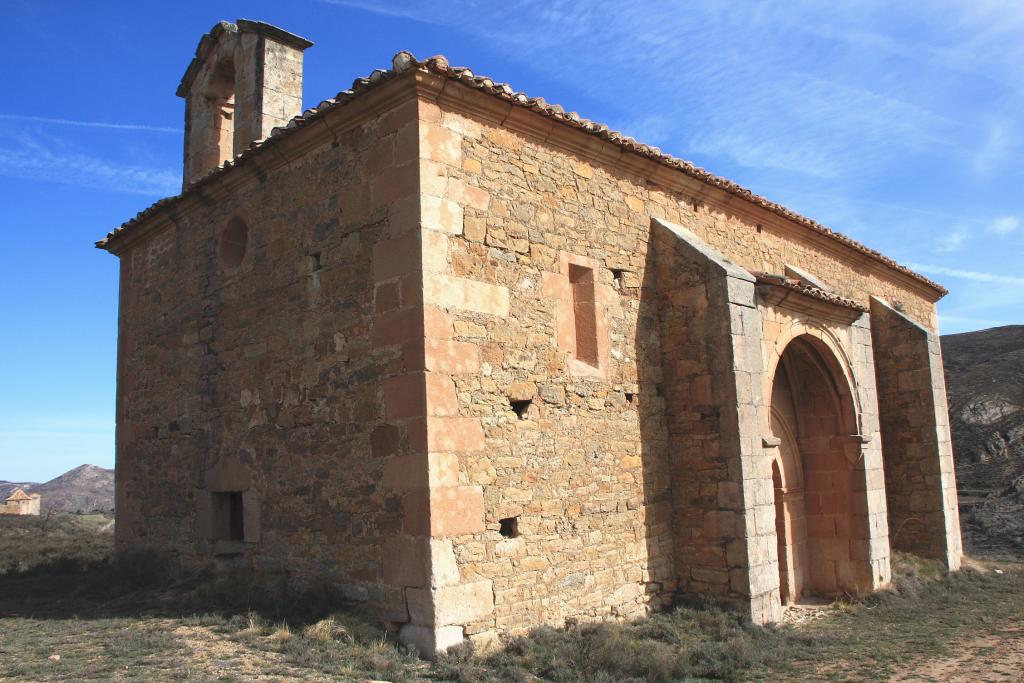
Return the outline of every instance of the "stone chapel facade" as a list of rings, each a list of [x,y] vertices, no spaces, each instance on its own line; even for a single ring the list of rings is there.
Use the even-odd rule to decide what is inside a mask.
[[[680,593],[710,593],[761,623],[779,619],[783,606],[805,596],[868,592],[890,582],[890,552],[900,549],[960,565],[961,541],[935,306],[944,289],[854,241],[678,159],[436,57],[420,62],[407,53],[311,110],[301,113],[304,39],[260,22],[219,23],[202,39],[177,93],[186,100],[184,188],[113,231],[97,245],[120,258],[117,424],[117,539],[120,547],[159,547],[181,555],[337,583],[349,597],[367,602],[428,655],[468,638],[479,644],[544,623],[641,616]]]

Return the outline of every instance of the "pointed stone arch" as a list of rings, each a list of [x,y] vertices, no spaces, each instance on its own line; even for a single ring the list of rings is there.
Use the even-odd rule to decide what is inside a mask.
[[[808,595],[830,596],[868,591],[876,587],[867,546],[872,536],[867,511],[869,505],[855,394],[840,356],[821,336],[806,333],[792,337],[770,365],[770,429],[780,445],[773,466],[781,593],[783,602],[794,602]]]

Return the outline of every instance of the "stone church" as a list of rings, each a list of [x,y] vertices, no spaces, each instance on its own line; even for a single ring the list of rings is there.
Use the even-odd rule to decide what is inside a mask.
[[[30,495],[25,493],[23,489],[17,487],[0,505],[0,515],[37,516],[41,514],[41,494],[35,493]]]
[[[398,628],[401,639],[430,654],[467,639],[481,646],[537,625],[641,616],[682,593],[709,594],[763,624],[779,619],[784,607],[808,597],[864,593],[888,584],[893,550],[939,558],[955,571],[962,552],[935,304],[946,290],[869,248],[711,173],[436,56],[421,62],[408,53],[303,113],[302,65],[310,41],[261,22],[219,23],[202,39],[176,93],[185,100],[184,183],[182,194],[159,201],[97,243],[120,261],[116,473],[118,546],[161,548],[184,558],[333,584]]]

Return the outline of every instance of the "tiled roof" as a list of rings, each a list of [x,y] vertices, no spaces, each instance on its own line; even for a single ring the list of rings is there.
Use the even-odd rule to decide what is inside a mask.
[[[25,501],[33,499],[28,495],[23,490],[19,488],[14,491],[6,500],[9,501]]]
[[[798,279],[788,277],[784,275],[756,272],[754,275],[758,284],[770,285],[780,287],[838,306],[862,312],[867,312],[867,308],[856,301],[840,296]]]
[[[467,68],[450,66],[446,58],[440,55],[421,61],[408,52],[402,51],[393,56],[391,70],[374,70],[369,77],[357,79],[351,88],[295,117],[283,128],[274,128],[269,138],[254,142],[236,157],[194,182],[179,195],[160,200],[97,242],[97,247],[104,248],[123,232],[163,207],[175,202],[195,188],[209,181],[263,148],[286,136],[292,130],[303,127],[331,110],[344,104],[382,82],[412,69],[419,69],[440,75],[555,120],[567,126],[579,129],[617,145],[626,150],[668,166],[826,236],[915,279],[944,295],[948,291],[937,283],[844,235],[754,193],[748,189],[686,161],[664,153],[658,148],[641,143],[606,126],[581,117],[575,112],[567,112],[560,105],[547,103],[543,98],[533,98],[512,88],[509,84],[496,82],[487,77],[477,75]]]

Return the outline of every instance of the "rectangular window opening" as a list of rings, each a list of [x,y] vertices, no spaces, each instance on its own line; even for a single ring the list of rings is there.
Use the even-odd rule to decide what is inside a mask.
[[[500,520],[500,534],[506,538],[515,538],[519,536],[518,523],[518,517],[511,517]]]
[[[525,400],[510,400],[511,407],[520,420],[525,420],[530,418],[530,409],[532,405],[532,399],[527,399]]]
[[[323,269],[323,265],[322,260],[320,252],[310,254],[310,264],[312,272],[317,272]]]
[[[244,509],[242,492],[214,492],[212,496],[213,531],[215,540],[233,541],[244,542]]]
[[[595,279],[593,269],[588,268],[574,264],[569,265],[569,277],[572,289],[576,341],[575,346],[575,358],[596,368],[599,364],[598,351],[596,295]]]
[[[621,291],[623,287],[624,270],[618,269],[612,269],[613,283],[614,289]]]

